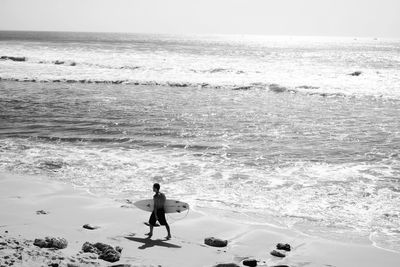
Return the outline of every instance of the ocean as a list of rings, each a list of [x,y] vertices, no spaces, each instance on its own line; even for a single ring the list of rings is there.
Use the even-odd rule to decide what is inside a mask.
[[[400,40],[368,38],[231,36],[217,35],[163,35],[106,33],[17,32],[0,32],[0,171],[46,176],[84,189],[93,194],[109,197],[123,203],[151,197],[153,182],[159,182],[167,197],[188,202],[194,210],[251,223],[268,224],[290,228],[310,235],[333,239],[357,241],[369,240],[376,246],[400,253]]]

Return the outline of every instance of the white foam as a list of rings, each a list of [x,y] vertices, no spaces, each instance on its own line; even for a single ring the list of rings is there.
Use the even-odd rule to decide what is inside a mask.
[[[72,80],[118,80],[143,82],[197,84],[209,84],[213,86],[237,86],[258,83],[270,84],[275,83],[294,90],[310,93],[356,95],[395,98],[400,99],[400,75],[398,71],[400,59],[396,49],[400,43],[394,40],[359,40],[355,42],[345,38],[318,39],[296,38],[246,38],[240,42],[234,38],[218,38],[205,40],[200,37],[192,37],[199,43],[182,43],[186,45],[193,45],[195,52],[191,53],[169,46],[160,36],[160,45],[156,49],[144,40],[142,46],[114,44],[116,50],[112,50],[100,42],[95,49],[91,46],[65,43],[38,43],[34,46],[29,43],[13,42],[0,43],[0,55],[14,55],[18,50],[18,55],[28,57],[27,62],[16,62],[8,60],[0,60],[0,77],[6,79],[26,79],[49,80],[61,79]],[[56,61],[76,62],[76,66],[50,64]],[[210,43],[218,46],[213,52],[208,51]],[[361,76],[350,76],[355,71],[362,71]],[[169,50],[163,50],[164,44]],[[43,61],[47,64],[38,64]]]

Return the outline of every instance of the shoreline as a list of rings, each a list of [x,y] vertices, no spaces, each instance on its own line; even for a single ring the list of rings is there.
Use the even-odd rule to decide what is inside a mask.
[[[67,184],[41,177],[0,173],[0,240],[1,244],[0,255],[0,265],[11,266],[48,266],[56,263],[60,266],[110,266],[120,264],[127,264],[127,266],[213,266],[220,263],[235,263],[240,266],[243,259],[249,258],[258,260],[258,266],[273,266],[277,265],[298,266],[378,266],[384,263],[387,266],[397,266],[400,262],[400,255],[368,244],[353,244],[307,236],[291,230],[264,225],[248,224],[195,211],[191,211],[185,219],[173,222],[171,226],[172,240],[165,240],[166,230],[162,227],[155,228],[152,239],[145,238],[148,228],[142,223],[148,220],[149,213],[140,210],[128,208],[113,200],[90,195],[85,191],[76,189]],[[82,245],[86,242],[103,242],[114,247],[118,246],[122,248],[120,261],[112,263],[99,259],[92,253],[81,253]],[[35,238],[43,238],[47,236],[65,238],[68,242],[67,248],[58,250],[37,247],[32,244]],[[293,249],[289,252],[285,252],[286,257],[280,258],[270,255],[277,243],[289,243]],[[228,247],[218,248],[205,245],[203,240],[208,237],[213,237],[228,240]],[[91,230],[82,228],[84,224],[97,225],[99,229]],[[15,258],[14,265],[5,264]],[[15,248],[16,241],[19,248]]]

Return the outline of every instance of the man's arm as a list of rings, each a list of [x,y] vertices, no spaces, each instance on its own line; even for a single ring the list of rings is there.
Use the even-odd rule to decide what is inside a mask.
[[[160,199],[160,204],[159,202],[160,207],[164,208],[166,200],[166,196],[163,194],[161,194]]]
[[[153,212],[155,216],[156,220],[158,220],[157,211],[157,200],[155,196],[153,198]]]

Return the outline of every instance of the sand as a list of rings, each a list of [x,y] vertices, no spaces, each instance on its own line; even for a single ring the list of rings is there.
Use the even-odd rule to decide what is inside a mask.
[[[258,260],[258,266],[273,266],[277,265],[298,266],[400,266],[400,254],[380,249],[367,242],[362,243],[340,242],[307,236],[290,230],[263,225],[249,224],[212,215],[199,211],[191,210],[185,219],[176,221],[171,224],[172,240],[165,240],[166,232],[164,227],[155,227],[152,239],[145,238],[149,228],[142,222],[147,221],[150,214],[129,205],[122,205],[114,200],[91,195],[82,190],[75,189],[71,186],[42,177],[15,175],[0,173],[0,266],[116,266],[126,264],[126,266],[212,266],[223,263],[235,263],[242,267],[242,260],[248,258]],[[123,248],[120,260],[113,263],[98,259],[97,254],[81,252],[82,246],[87,241],[93,243],[100,242]],[[65,238],[68,242],[67,248],[58,250],[37,247],[32,244],[36,238],[44,238],[48,236]],[[277,243],[289,243],[293,249],[283,258],[279,258],[269,254],[275,249]],[[205,237],[215,237],[230,241],[227,247],[219,248],[204,245]],[[94,230],[83,229],[84,223],[100,227]]]

